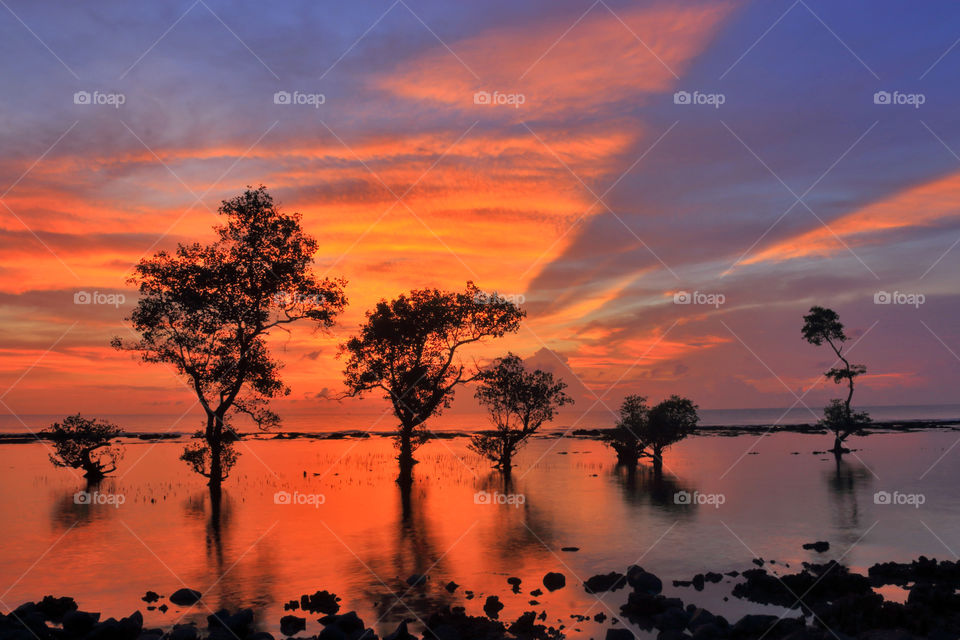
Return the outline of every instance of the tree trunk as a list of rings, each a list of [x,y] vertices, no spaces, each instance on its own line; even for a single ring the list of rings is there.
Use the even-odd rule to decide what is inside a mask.
[[[662,474],[663,464],[662,449],[658,448],[654,448],[652,454],[652,461],[654,473],[658,475]]]
[[[400,433],[400,449],[398,457],[399,469],[398,483],[405,486],[409,486],[412,482],[412,472],[415,462],[413,458],[412,435],[412,429],[405,426],[401,426]]]
[[[208,486],[209,485],[212,498],[215,491],[219,495],[222,482],[223,471],[222,466],[222,419],[215,414],[208,417],[208,425],[206,439],[211,455]]]
[[[510,478],[512,471],[512,449],[506,447],[500,461],[500,469],[505,478]]]

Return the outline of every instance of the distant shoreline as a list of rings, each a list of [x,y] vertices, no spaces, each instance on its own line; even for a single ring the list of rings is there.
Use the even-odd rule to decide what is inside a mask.
[[[242,440],[329,440],[383,438],[393,437],[395,433],[391,430],[364,431],[359,428],[326,432],[280,431],[262,431],[244,432],[240,434]],[[714,436],[731,437],[743,435],[763,435],[769,433],[796,433],[822,435],[827,433],[826,429],[810,423],[775,425],[716,425],[700,427],[693,436]],[[960,431],[960,418],[954,419],[931,419],[877,421],[864,431],[864,436],[876,433],[902,433],[938,430]],[[557,438],[600,439],[605,429],[593,428],[583,428],[570,430],[566,428],[554,428],[534,434],[534,438]],[[190,432],[180,431],[125,431],[121,437],[126,440],[155,441],[192,439]],[[0,444],[28,444],[50,439],[38,433],[24,432],[0,433]],[[488,430],[451,430],[432,431],[432,439],[446,439],[465,438]]]

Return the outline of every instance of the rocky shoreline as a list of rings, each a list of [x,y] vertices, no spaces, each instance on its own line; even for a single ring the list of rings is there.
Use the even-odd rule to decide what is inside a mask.
[[[554,640],[590,637],[576,625],[588,621],[603,625],[602,640],[629,640],[638,636],[621,622],[625,620],[660,640],[914,640],[920,638],[947,640],[960,639],[960,563],[923,558],[909,563],[886,562],[873,565],[864,576],[832,560],[822,564],[804,562],[801,571],[779,573],[776,562],[756,559],[752,568],[724,573],[707,572],[673,584],[702,589],[705,582],[719,583],[724,575],[737,579],[730,596],[751,602],[781,607],[787,612],[783,616],[748,614],[735,621],[662,593],[663,581],[635,564],[625,571],[594,575],[577,587],[568,584],[565,574],[554,572],[544,575],[529,593],[531,608],[512,621],[501,621],[499,615],[504,606],[497,595],[488,596],[483,606],[485,616],[471,616],[461,606],[443,607],[418,620],[406,619],[382,640]],[[73,598],[46,596],[38,602],[26,602],[7,614],[0,614],[0,640],[272,640],[276,637],[260,628],[279,628],[281,636],[312,640],[378,640],[377,634],[353,611],[341,612],[341,599],[328,591],[318,591],[287,602],[279,622],[266,620],[251,608],[233,612],[221,610],[207,616],[207,627],[176,623],[167,628],[145,628],[143,615],[139,610],[126,617],[101,620],[101,613],[81,611]],[[550,627],[547,610],[537,610],[537,595],[566,588],[580,588],[590,595],[624,590],[626,596],[617,617],[601,612],[591,616],[573,614]],[[141,598],[150,609],[169,610],[165,599],[175,606],[189,607],[201,602],[201,592],[182,588],[165,597],[151,590]],[[873,589],[894,584],[908,592],[904,603],[887,600]],[[315,636],[304,636],[308,617],[317,617],[323,629]],[[429,576],[415,575],[406,580],[412,589],[426,587]],[[517,595],[524,580],[512,576],[506,582]],[[423,626],[422,637],[410,633],[409,626]],[[450,581],[445,588],[453,593],[460,586]],[[826,543],[817,542],[809,548],[822,548]]]

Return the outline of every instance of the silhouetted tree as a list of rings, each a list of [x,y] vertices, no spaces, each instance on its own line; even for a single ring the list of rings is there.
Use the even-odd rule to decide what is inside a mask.
[[[480,383],[475,394],[481,405],[486,407],[496,428],[496,432],[478,434],[472,437],[470,448],[489,459],[508,476],[511,471],[513,454],[544,423],[552,420],[560,407],[574,401],[563,392],[567,385],[561,380],[555,380],[552,374],[538,369],[531,372],[525,370],[522,359],[510,352],[506,357],[496,359],[490,367],[481,371],[477,377]]]
[[[263,185],[222,203],[219,210],[227,222],[215,228],[218,238],[211,244],[180,244],[173,255],[163,250],[139,263],[130,282],[138,287],[141,298],[129,319],[142,338],[134,342],[113,338],[114,348],[139,352],[144,362],[171,364],[187,381],[207,416],[201,444],[188,446],[182,458],[195,470],[208,478],[211,490],[218,490],[237,457],[230,444],[237,437],[228,420],[237,413],[247,414],[263,429],[278,425],[280,417],[269,409],[269,400],[290,393],[279,376],[281,364],[272,358],[265,339],[271,331],[301,320],[311,321],[319,328],[329,328],[345,306],[344,280],[319,279],[310,268],[318,242],[301,228],[301,215],[280,213]]]
[[[697,412],[697,406],[690,399],[674,395],[651,408],[648,417],[647,429],[643,436],[644,445],[649,448],[655,473],[662,471],[663,457],[663,451],[667,448],[683,439],[695,431],[699,420]]]
[[[344,379],[348,396],[359,396],[370,390],[382,390],[399,421],[397,440],[401,485],[412,481],[413,450],[427,438],[424,422],[450,405],[456,386],[470,382],[475,378],[457,356],[457,351],[463,346],[518,330],[524,312],[501,296],[484,294],[471,281],[463,293],[432,289],[414,290],[391,301],[381,300],[374,310],[368,312],[358,334],[341,347],[340,356],[347,355]]]
[[[41,433],[52,441],[54,453],[49,456],[51,461],[56,467],[82,469],[86,478],[92,482],[96,482],[115,470],[118,462],[122,456],[122,452],[118,447],[111,445],[111,441],[121,435],[122,431],[118,426],[105,420],[84,418],[78,413],[50,426]]]
[[[851,407],[855,379],[866,372],[865,365],[851,364],[843,353],[847,338],[837,313],[831,309],[818,306],[813,306],[805,317],[802,333],[804,339],[811,344],[818,346],[827,343],[843,366],[833,367],[823,375],[841,385],[845,380],[848,388],[846,400],[834,399],[824,408],[824,417],[818,423],[833,433],[835,437],[833,452],[837,457],[846,451],[842,443],[850,436],[861,431],[871,420],[867,412],[854,412]]]
[[[620,415],[616,427],[603,433],[603,440],[617,452],[618,463],[635,467],[640,457],[651,457],[654,472],[662,473],[663,453],[667,448],[683,439],[695,431],[698,423],[697,406],[689,399],[674,395],[651,408],[647,406],[645,396],[633,395],[626,397],[620,409]]]
[[[629,395],[624,400],[619,410],[619,416],[616,426],[602,433],[602,440],[615,450],[619,464],[635,467],[643,452],[644,445],[641,440],[641,436],[647,428],[649,408],[646,403],[646,397],[638,395]]]

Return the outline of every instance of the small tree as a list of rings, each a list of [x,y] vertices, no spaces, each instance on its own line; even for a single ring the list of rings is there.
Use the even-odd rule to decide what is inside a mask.
[[[635,467],[643,453],[644,446],[641,439],[642,435],[647,430],[649,408],[646,403],[646,397],[638,395],[629,395],[624,400],[619,410],[619,418],[615,427],[602,433],[603,441],[615,450],[619,464]]]
[[[171,364],[195,392],[207,418],[202,444],[189,446],[181,459],[209,479],[210,490],[218,490],[237,457],[230,444],[237,438],[229,423],[231,415],[246,413],[263,429],[279,424],[279,416],[269,409],[269,400],[290,393],[279,376],[281,364],[272,358],[266,340],[271,331],[305,319],[319,328],[329,328],[346,304],[342,280],[318,279],[310,268],[318,242],[302,230],[300,213],[286,214],[279,211],[264,186],[223,202],[219,210],[226,219],[225,225],[214,227],[219,239],[211,244],[180,244],[173,255],[163,251],[139,262],[130,281],[139,288],[140,298],[130,320],[141,338],[135,341],[112,340],[115,348],[139,352],[144,362]]]
[[[824,418],[820,420],[819,424],[833,433],[835,437],[833,453],[838,456],[846,451],[843,444],[848,437],[861,431],[871,420],[867,412],[854,412],[851,407],[855,379],[866,372],[865,365],[851,364],[843,353],[847,338],[837,313],[831,309],[818,306],[813,306],[804,318],[802,333],[804,339],[811,344],[819,346],[826,342],[843,365],[830,368],[824,375],[838,385],[846,382],[848,390],[846,400],[832,399],[824,410]]]
[[[697,412],[697,406],[690,399],[674,395],[651,408],[648,417],[648,426],[643,438],[645,445],[649,448],[655,473],[662,471],[663,453],[665,449],[682,440],[695,431],[699,420]]]
[[[400,473],[398,480],[403,485],[412,481],[413,451],[428,437],[423,423],[450,405],[456,386],[472,381],[476,377],[458,357],[457,351],[463,346],[518,330],[524,312],[501,296],[484,294],[471,281],[463,293],[447,292],[434,289],[414,290],[391,301],[381,300],[373,311],[369,311],[358,335],[348,340],[341,348],[339,356],[347,356],[344,378],[348,396],[360,396],[371,390],[380,390],[391,403],[399,424],[397,438]]]
[[[552,374],[538,369],[531,372],[526,371],[520,357],[510,353],[504,357],[495,360],[491,367],[481,371],[477,377],[480,383],[474,397],[487,409],[496,428],[494,433],[477,434],[471,438],[470,448],[491,460],[506,475],[510,475],[513,456],[520,446],[544,423],[552,420],[560,407],[573,401],[564,391],[567,385],[561,380],[555,380]]]
[[[54,454],[49,455],[51,461],[56,467],[82,469],[86,478],[90,481],[97,481],[116,470],[116,466],[122,456],[122,451],[117,447],[111,445],[111,441],[123,433],[117,425],[104,420],[84,418],[78,413],[52,425],[41,432],[53,442]]]
[[[697,406],[689,399],[674,395],[651,408],[647,406],[645,396],[633,395],[626,397],[620,409],[620,416],[616,427],[604,433],[603,440],[617,452],[618,463],[635,467],[640,457],[651,457],[654,473],[662,473],[663,453],[667,448],[683,439],[695,431],[698,423]]]

